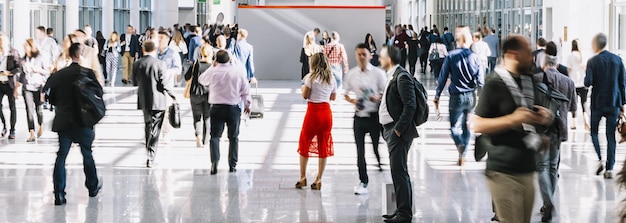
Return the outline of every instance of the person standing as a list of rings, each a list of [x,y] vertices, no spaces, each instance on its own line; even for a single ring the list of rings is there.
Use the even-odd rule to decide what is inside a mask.
[[[255,68],[254,65],[254,59],[253,61],[254,55],[253,46],[247,42],[248,32],[246,29],[240,29],[238,32],[236,46],[234,46],[234,55],[239,61],[241,65],[245,68],[246,76],[248,81],[253,84],[257,82],[254,73]]]
[[[503,60],[502,65],[495,69],[496,75],[491,75],[486,81],[479,98],[474,117],[474,131],[489,139],[493,147],[487,148],[489,152],[486,169],[486,180],[490,191],[497,216],[500,222],[520,222],[529,223],[531,220],[535,194],[534,175],[536,168],[536,154],[542,140],[528,140],[540,137],[534,130],[534,126],[552,123],[554,116],[551,111],[541,106],[534,105],[534,84],[530,72],[533,66],[533,59],[528,41],[522,35],[511,35],[502,43]]]
[[[473,111],[475,105],[476,97],[475,90],[484,84],[484,68],[480,63],[477,55],[470,50],[472,36],[468,26],[456,27],[457,45],[457,49],[453,50],[444,60],[442,68],[438,79],[435,98],[434,100],[435,108],[438,109],[440,97],[449,77],[450,79],[449,89],[450,96],[449,108],[450,116],[450,126],[451,136],[454,142],[458,152],[458,166],[463,166],[467,150],[470,145],[471,132],[468,126],[468,117]]]
[[[329,35],[328,31],[324,31],[322,34],[322,38],[319,42],[319,45],[323,46],[330,43],[331,41],[331,39]]]
[[[489,35],[485,36],[483,40],[488,46],[491,53],[491,54],[488,58],[488,66],[489,72],[493,72],[494,69],[497,63],[497,61],[499,54],[499,41],[500,43],[498,36],[495,35],[495,28],[491,28]]]
[[[198,58],[195,52],[202,44],[201,45],[202,37],[202,29],[200,26],[196,26],[194,32],[195,36],[191,37],[191,38],[188,45],[189,45],[188,54],[188,60],[190,64],[194,63]]]
[[[6,94],[9,103],[10,115],[10,129],[8,139],[15,139],[15,126],[17,117],[17,113],[15,101],[18,94],[17,95],[16,81],[21,69],[19,57],[15,49],[5,49],[5,47],[9,45],[4,43],[7,39],[1,36],[0,37],[0,51],[1,55],[0,70],[0,108],[2,108],[2,102]],[[0,117],[3,123],[3,128],[1,133],[1,137],[5,137],[7,133],[7,123],[2,109],[0,109]]]
[[[491,55],[491,52],[488,44],[483,41],[482,34],[479,32],[475,32],[473,35],[473,42],[471,45],[471,51],[477,55],[478,56],[478,60],[481,67],[483,69],[485,73],[487,72],[488,62],[488,57],[492,56]]]
[[[238,149],[239,143],[238,139],[241,114],[241,109],[238,104],[243,100],[244,106],[243,110],[245,114],[249,114],[251,101],[249,91],[249,84],[245,77],[244,70],[231,64],[231,57],[226,50],[219,50],[215,55],[216,59],[213,66],[200,75],[198,82],[204,86],[208,86],[209,93],[210,115],[210,132],[211,174],[216,174],[220,156],[219,143],[224,130],[225,124],[228,128],[229,150],[229,172],[236,172],[236,166],[238,159]]]
[[[350,70],[346,75],[344,85],[344,99],[355,106],[355,112],[353,124],[353,129],[355,141],[357,148],[357,163],[359,174],[360,183],[354,189],[355,194],[368,194],[367,188],[369,181],[366,164],[365,155],[365,135],[369,133],[380,172],[382,169],[378,147],[380,135],[382,128],[379,122],[378,111],[382,93],[385,89],[386,81],[386,76],[382,70],[370,64],[371,55],[367,44],[361,43],[356,46],[356,58],[358,65]],[[349,96],[353,92],[356,98]]]
[[[119,59],[119,52],[121,51],[121,47],[119,42],[120,40],[117,32],[112,32],[103,49],[105,51],[106,59],[106,73],[108,74],[108,78],[105,82],[105,84],[109,82],[111,87],[114,87],[117,79],[117,75]]]
[[[51,70],[53,60],[58,56],[59,50],[57,44],[54,39],[53,39],[46,34],[46,29],[42,26],[38,26],[35,31],[35,42],[37,45],[41,55],[45,69]]]
[[[146,167],[150,168],[153,166],[156,155],[161,129],[163,123],[165,112],[167,105],[166,94],[170,94],[170,89],[168,84],[166,83],[165,66],[164,62],[158,60],[157,56],[155,43],[149,40],[142,44],[144,57],[141,58],[133,64],[133,84],[138,87],[137,91],[138,103],[138,109],[143,111],[145,126],[145,143],[148,156],[146,164]]]
[[[305,35],[305,41],[302,50],[301,49],[300,61],[302,64],[301,75],[301,79],[305,79],[304,78],[310,71],[310,60],[311,56],[317,53],[323,52],[324,50],[323,46],[317,45],[314,41],[314,37],[312,32],[310,32]]]
[[[370,52],[371,58],[369,63],[377,67],[380,65],[379,60],[378,52],[376,44],[374,40],[373,41],[373,36],[369,33],[367,34],[366,35],[365,40],[364,42],[368,48],[368,49]]]
[[[182,36],[182,34],[179,30],[175,29],[174,32],[175,32],[173,35],[172,40],[169,44],[170,48],[177,52],[180,58],[181,64],[183,64],[183,66],[180,72],[182,73],[185,68],[187,63],[186,64],[185,60],[187,57],[188,51],[188,47],[185,42]],[[180,77],[181,76],[177,77],[177,83],[181,81]],[[182,83],[179,84],[182,85]]]
[[[73,61],[71,65],[58,71],[48,79],[45,89],[49,89],[49,98],[52,105],[56,106],[55,115],[52,126],[52,131],[57,132],[59,140],[59,148],[54,166],[53,179],[54,185],[55,205],[62,205],[67,202],[65,197],[66,179],[66,168],[65,170],[66,159],[71,147],[72,143],[79,143],[83,159],[83,166],[86,179],[85,184],[89,192],[90,197],[98,196],[103,184],[103,180],[98,178],[96,165],[92,155],[92,145],[95,137],[93,126],[88,126],[75,117],[79,116],[78,100],[76,92],[76,88],[73,83],[77,79],[79,75],[85,75],[94,82],[98,82],[94,72],[90,69],[80,66],[79,63],[82,45],[74,42],[70,47],[69,53]],[[100,95],[103,93],[100,85],[99,87]]]
[[[330,65],[335,79],[337,84],[337,87],[341,87],[342,84],[343,74],[348,72],[349,68],[348,60],[346,51],[344,45],[340,43],[340,36],[337,32],[333,31],[331,34],[331,39],[332,39],[331,43],[324,46],[324,54],[327,55],[328,59]],[[344,67],[342,71],[342,62]]]
[[[158,33],[158,59],[164,63],[163,80],[164,80],[163,84],[167,85],[168,89],[173,89],[175,84],[176,76],[180,75],[182,69],[182,65],[178,53],[170,47],[169,48],[169,43],[171,38],[168,32],[162,31]],[[170,122],[166,122],[163,124],[162,131],[163,131],[162,136],[164,142],[169,144],[169,139],[168,134],[171,128]],[[165,110],[165,117],[169,117],[169,110]],[[171,104],[170,99],[166,97],[167,105]]]
[[[330,102],[336,99],[337,84],[333,76],[329,62],[326,56],[321,53],[316,53],[311,56],[311,72],[304,79],[304,84],[302,87],[302,95],[305,100],[308,100],[307,109],[300,134],[298,146],[298,152],[300,156],[300,179],[295,185],[296,188],[301,189],[307,185],[306,170],[309,158],[315,156],[319,157],[318,166],[318,172],[315,182],[309,187],[313,190],[321,190],[322,184],[322,177],[325,170],[327,158],[334,155],[334,146],[331,132],[333,123]]]
[[[208,89],[200,84],[198,79],[200,75],[210,67],[212,63],[211,59],[213,56],[213,47],[208,42],[204,42],[202,47],[200,48],[201,58],[194,63],[190,69],[188,69],[185,75],[185,80],[191,80],[191,85],[189,88],[190,100],[194,125],[196,140],[196,147],[201,148],[207,143],[207,135],[210,125],[209,119],[210,115],[210,105],[208,101]]]
[[[394,47],[384,47],[381,53],[380,61],[383,69],[387,71],[387,75],[388,83],[383,94],[381,104],[379,110],[379,121],[383,126],[383,136],[388,146],[391,171],[391,175],[395,189],[397,210],[393,213],[387,214],[382,216],[386,222],[410,222],[412,218],[412,188],[408,171],[407,163],[408,153],[411,147],[412,142],[418,135],[414,122],[414,113],[418,109],[424,108],[417,108],[414,79],[404,68],[400,67],[401,59],[401,50]]]
[[[613,176],[612,172],[615,161],[615,150],[616,146],[615,133],[618,118],[620,111],[625,112],[624,104],[626,104],[625,81],[624,75],[626,75],[623,63],[620,57],[612,53],[605,49],[608,40],[605,34],[601,33],[594,36],[592,43],[592,47],[596,55],[588,60],[586,70],[586,74],[584,84],[587,88],[593,86],[591,96],[591,138],[598,157],[599,163],[596,173],[599,176],[606,167],[603,178],[611,180]],[[605,168],[602,160],[600,145],[598,136],[599,132],[599,124],[602,117],[606,119],[607,157]]]
[[[541,70],[540,69],[544,64],[543,60],[545,57],[545,47],[547,43],[547,41],[542,37],[540,37],[537,41],[536,45],[536,50],[532,52],[534,64],[535,69]]]
[[[396,26],[395,32],[396,31],[393,41],[392,46],[394,46],[401,50],[401,60],[399,64],[403,69],[406,65],[407,59],[407,42],[409,38],[402,26]]]
[[[585,131],[589,131],[590,129],[587,118],[588,116],[586,104],[588,97],[588,88],[584,86],[585,70],[585,63],[583,60],[582,55],[579,49],[579,44],[577,39],[572,41],[572,51],[568,58],[567,63],[568,70],[569,76],[574,82],[576,89],[576,93],[580,98],[580,104],[582,108],[582,114]],[[572,112],[573,121],[570,129],[576,129],[576,125],[577,121],[576,119],[577,115],[576,112]]]
[[[43,131],[43,114],[41,104],[42,106],[42,88],[46,80],[49,75],[49,71],[46,64],[44,64],[44,60],[34,40],[32,39],[27,39],[24,45],[25,56],[21,63],[22,63],[22,73],[19,79],[19,83],[16,89],[22,86],[22,93],[24,98],[27,117],[28,130],[30,135],[26,142],[35,142],[36,138],[42,137]],[[35,137],[35,133],[34,116],[36,116],[38,122],[39,128]]]
[[[136,59],[138,59],[140,48],[138,36],[134,34],[134,29],[131,25],[127,25],[126,33],[122,34],[120,38],[121,42],[122,62],[122,69],[123,73],[122,82],[124,84],[130,84],[132,77],[133,64]]]

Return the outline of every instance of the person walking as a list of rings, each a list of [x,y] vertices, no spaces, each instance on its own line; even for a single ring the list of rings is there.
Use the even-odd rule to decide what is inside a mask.
[[[414,33],[407,41],[408,50],[408,54],[409,72],[413,75],[415,75],[416,69],[416,64],[418,60],[419,54],[419,45],[418,36]]]
[[[420,54],[420,59],[421,73],[426,74],[426,67],[428,64],[428,58],[431,44],[428,39],[429,32],[424,30],[420,34],[419,38]]]
[[[203,44],[201,44],[202,38],[202,29],[200,26],[196,26],[194,32],[195,36],[192,37],[189,42],[188,47],[189,45],[188,54],[188,60],[190,64],[194,63],[196,59],[198,59],[199,58],[197,52],[196,54],[196,50]]]
[[[594,36],[592,43],[592,47],[596,55],[588,60],[586,70],[586,75],[584,80],[584,84],[587,88],[593,86],[591,96],[591,136],[594,147],[598,157],[599,164],[595,174],[600,175],[606,169],[604,176],[605,179],[612,179],[613,175],[612,172],[615,161],[615,153],[616,145],[615,132],[620,111],[624,113],[624,104],[626,104],[626,87],[624,81],[625,70],[621,58],[605,49],[608,41],[605,34],[601,33]],[[606,166],[603,164],[599,139],[599,124],[602,117],[606,118],[606,129],[607,147]]]
[[[393,43],[390,45],[397,47],[401,52],[401,60],[399,64],[403,69],[406,65],[407,59],[407,43],[409,39],[408,35],[406,34],[405,29],[401,26],[396,26],[395,31],[395,35],[393,39]]]
[[[477,55],[479,63],[484,72],[487,73],[488,61],[488,57],[492,56],[491,55],[491,52],[488,44],[483,41],[482,34],[479,32],[475,32],[473,35],[473,43],[471,43],[471,51]]]
[[[236,168],[238,157],[239,139],[238,141],[241,113],[240,103],[242,100],[244,105],[243,110],[245,114],[249,114],[251,101],[249,91],[249,84],[245,77],[244,70],[231,64],[231,55],[225,50],[219,50],[215,55],[215,61],[213,66],[200,75],[198,82],[204,86],[208,86],[209,93],[210,115],[210,132],[211,174],[216,174],[220,156],[219,143],[224,130],[225,124],[228,128],[229,150],[229,172],[236,172]]]
[[[182,68],[182,64],[179,56],[176,51],[169,47],[169,43],[171,39],[170,34],[165,31],[160,31],[158,34],[158,46],[157,50],[158,55],[158,59],[163,62],[164,66],[163,75],[163,84],[167,85],[168,89],[173,89],[175,85],[177,75],[180,75]],[[172,128],[169,122],[164,122],[162,128],[162,138],[164,143],[169,143],[170,139],[169,136],[169,132]],[[171,103],[170,98],[166,97],[166,104],[168,107]],[[165,117],[169,117],[169,110],[165,110]]]
[[[73,83],[80,75],[86,75],[91,81],[98,82],[94,72],[90,69],[80,66],[79,63],[81,52],[82,44],[75,43],[70,46],[69,52],[73,62],[67,67],[60,70],[50,77],[46,84],[45,89],[49,89],[49,98],[52,105],[56,106],[55,115],[52,126],[52,131],[57,132],[59,140],[59,148],[54,166],[53,179],[54,185],[55,205],[64,205],[67,201],[65,197],[66,193],[66,159],[69,153],[72,143],[78,143],[80,147],[83,158],[83,167],[86,179],[85,184],[89,192],[89,197],[96,197],[99,193],[103,184],[103,180],[98,178],[96,165],[92,155],[92,146],[95,134],[93,126],[87,125],[75,117],[80,117],[79,110],[79,100],[76,92],[76,88]],[[102,87],[98,85],[100,93],[102,95]]]
[[[384,47],[381,53],[380,61],[383,69],[387,71],[387,75],[388,83],[383,94],[379,110],[379,121],[383,126],[383,136],[388,146],[391,171],[391,175],[394,186],[396,198],[397,211],[382,216],[386,222],[398,223],[399,222],[410,222],[413,215],[412,210],[412,188],[408,171],[407,163],[408,155],[413,139],[418,136],[417,130],[414,123],[414,113],[418,109],[417,104],[414,79],[404,68],[400,67],[401,57],[401,50],[394,47]]]
[[[103,50],[105,51],[106,59],[106,71],[108,78],[104,83],[109,83],[111,87],[115,87],[115,83],[117,79],[117,75],[119,59],[120,56],[119,53],[121,50],[121,46],[119,42],[119,38],[118,33],[114,31],[111,33],[110,37],[107,41]]]
[[[585,70],[585,63],[582,57],[582,54],[579,49],[579,40],[575,39],[572,42],[572,50],[568,58],[567,63],[568,70],[569,76],[573,81],[575,85],[576,89],[576,93],[580,99],[580,103],[582,110],[582,115],[585,132],[590,130],[588,119],[588,114],[586,104],[588,97],[588,88],[584,86]],[[572,112],[573,121],[570,128],[572,129],[576,129],[577,117],[577,112]]]
[[[495,28],[491,28],[489,35],[485,36],[483,40],[488,46],[491,53],[491,54],[488,58],[488,68],[491,74],[494,70],[495,66],[496,66],[499,55],[499,50],[500,46],[499,45],[500,41],[497,35],[495,35]]]
[[[194,63],[190,69],[188,69],[185,75],[185,80],[191,80],[189,89],[190,99],[196,139],[196,147],[201,148],[207,143],[207,133],[210,129],[210,124],[209,120],[210,116],[210,106],[208,99],[209,93],[207,87],[203,86],[199,83],[199,76],[207,70],[212,65],[213,52],[213,48],[208,42],[204,42],[200,49],[201,57]]]
[[[314,183],[310,185],[311,190],[321,190],[323,174],[326,166],[327,158],[334,155],[334,145],[331,132],[333,123],[332,118],[332,112],[329,102],[336,100],[337,85],[332,73],[330,63],[324,54],[320,53],[312,54],[311,61],[311,72],[304,79],[304,84],[302,87],[302,97],[308,101],[307,108],[299,138],[298,149],[298,153],[300,156],[300,179],[294,186],[299,189],[307,186],[306,170],[309,158],[315,156],[319,157],[318,166],[318,172]]]
[[[55,40],[47,35],[45,27],[39,25],[35,30],[35,37],[34,41],[37,46],[43,61],[44,68],[50,71],[53,63],[54,58],[58,56],[59,51],[58,46]]]
[[[97,78],[102,87],[104,85],[104,81],[101,68],[98,57],[98,52],[97,48],[85,45],[86,40],[93,37],[88,37],[83,30],[77,30],[73,33],[75,34],[78,40],[78,42],[88,47],[82,48],[82,53],[80,63],[81,61],[81,66],[91,69],[95,72]]]
[[[156,155],[159,139],[167,105],[166,94],[171,95],[169,86],[166,82],[165,67],[164,63],[157,58],[156,48],[155,44],[151,39],[143,43],[142,48],[144,56],[138,60],[133,65],[133,84],[138,87],[137,91],[138,103],[138,109],[143,111],[145,126],[145,142],[147,153],[147,158],[146,167],[150,168],[153,166]]]
[[[233,56],[237,58],[240,64],[244,67],[247,79],[251,84],[257,83],[254,73],[255,68],[254,63],[254,59],[253,61],[254,55],[253,46],[247,42],[248,35],[248,31],[245,29],[239,29],[238,33],[237,38],[236,46],[234,46],[234,52]]]
[[[172,41],[170,41],[169,46],[172,49],[176,52],[177,52],[180,58],[181,63],[183,66],[181,69],[181,75],[183,71],[187,66],[186,65],[186,60],[188,52],[188,47],[185,42],[183,38],[182,34],[180,30],[175,29],[174,34],[172,38]],[[176,80],[177,82],[176,86],[182,85],[182,81],[179,75]]]
[[[124,84],[130,84],[133,75],[132,70],[133,72],[133,64],[135,60],[139,58],[139,51],[141,51],[139,43],[139,37],[134,34],[134,28],[130,25],[128,25],[125,33],[120,36],[121,44],[120,42],[121,47],[122,57],[122,75],[123,73],[122,82]]]
[[[378,112],[381,96],[385,89],[386,81],[386,77],[383,71],[369,63],[371,56],[368,46],[363,43],[356,45],[356,51],[355,55],[358,65],[350,70],[346,75],[344,83],[344,99],[355,106],[355,113],[353,123],[353,129],[355,141],[357,148],[357,164],[360,182],[354,189],[355,194],[359,195],[368,193],[367,188],[369,182],[365,157],[365,135],[369,133],[376,158],[378,162],[379,171],[382,171],[382,167],[378,147],[380,135],[382,128],[379,122]],[[350,96],[353,92],[356,98]]]
[[[369,63],[376,67],[380,66],[378,51],[378,49],[374,40],[371,34],[369,33],[367,34],[366,35],[365,40],[364,42],[368,48],[368,49],[370,52],[371,58]]]
[[[101,70],[103,71],[103,75],[105,80],[105,85],[109,85],[109,76],[107,72],[106,65],[106,54],[105,45],[107,41],[107,40],[103,35],[101,31],[97,31],[96,34],[96,38],[95,38],[97,43],[98,55],[99,62],[101,66]],[[119,37],[118,35],[118,39],[119,41]]]
[[[349,69],[347,54],[344,45],[340,43],[340,36],[337,32],[333,31],[331,34],[331,39],[332,39],[331,43],[327,44],[324,49],[324,53],[328,58],[329,63],[331,67],[338,88],[342,86],[343,73],[347,73]],[[342,71],[342,62],[344,67]]]
[[[1,60],[0,65],[0,108],[2,108],[2,102],[6,94],[9,105],[10,113],[9,125],[10,129],[8,137],[10,139],[15,139],[15,126],[17,118],[17,112],[15,103],[18,93],[17,95],[16,81],[21,69],[19,56],[16,50],[9,47],[9,50],[4,47],[9,45],[3,43],[8,40],[0,35],[0,56]],[[0,134],[1,138],[7,136],[7,123],[2,109],[0,109],[0,118],[3,124],[3,128]]]
[[[456,43],[454,35],[450,32],[448,26],[444,27],[444,33],[442,37],[442,41],[443,43],[446,47],[447,51],[451,51],[455,49],[456,47]]]
[[[30,135],[26,142],[35,142],[35,140],[43,135],[43,114],[41,104],[42,106],[42,88],[46,80],[50,73],[47,67],[44,63],[44,60],[33,38],[25,40],[24,47],[25,56],[22,61],[22,74],[20,75],[18,87],[22,86],[22,94],[24,98],[25,104],[28,128]],[[35,127],[34,123],[36,116],[39,127],[35,137]]]
[[[467,150],[470,145],[471,132],[468,126],[469,116],[473,111],[476,100],[476,89],[484,84],[484,67],[480,64],[478,56],[469,49],[472,37],[468,26],[456,27],[457,49],[453,50],[444,60],[443,65],[438,80],[434,102],[436,110],[439,106],[439,100],[444,88],[447,84],[448,77],[450,79],[449,90],[450,96],[449,106],[450,118],[450,126],[451,136],[454,142],[458,152],[458,166],[463,166],[465,162],[465,158]]]
[[[429,59],[433,73],[433,74],[437,80],[438,79],[443,65],[444,60],[449,54],[446,47],[443,43],[443,42],[442,38],[437,38],[436,37],[435,42],[431,43],[429,52],[428,53],[429,57],[435,53],[439,56],[434,58],[436,58],[437,59],[433,59],[429,58]]]
[[[552,123],[555,115],[545,107],[534,105],[534,84],[530,71],[534,65],[529,42],[522,35],[511,35],[502,43],[503,63],[495,69],[496,75],[491,75],[486,81],[478,101],[474,117],[474,131],[489,141],[492,146],[488,148],[489,152],[486,168],[486,181],[491,194],[497,217],[500,222],[517,222],[530,223],[532,215],[535,194],[534,175],[536,168],[536,154],[542,143],[534,126]]]
[[[305,35],[305,41],[302,50],[301,49],[300,61],[302,64],[301,75],[301,79],[305,79],[304,78],[310,71],[310,60],[311,56],[317,53],[323,52],[324,50],[323,46],[317,45],[314,41],[314,39],[313,32],[310,32]]]
[[[53,73],[66,67],[70,65],[72,62],[69,52],[69,49],[72,43],[78,43],[78,38],[73,34],[68,34],[66,38],[63,41],[61,46],[62,50],[61,54],[57,57],[53,65],[52,73]]]

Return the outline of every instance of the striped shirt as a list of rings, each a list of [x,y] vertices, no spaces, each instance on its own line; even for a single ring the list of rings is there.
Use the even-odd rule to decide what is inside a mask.
[[[347,54],[346,56],[346,51],[344,45],[340,43],[332,43],[325,45],[325,47],[324,54],[328,56],[329,64],[332,66],[339,66],[343,63],[346,70],[349,68]]]

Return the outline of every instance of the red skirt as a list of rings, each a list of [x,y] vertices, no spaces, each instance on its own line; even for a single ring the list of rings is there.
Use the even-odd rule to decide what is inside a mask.
[[[331,133],[332,125],[332,112],[329,103],[315,103],[309,102],[307,108],[299,140],[298,153],[305,157],[315,157],[324,158],[335,155],[334,154],[333,142]]]

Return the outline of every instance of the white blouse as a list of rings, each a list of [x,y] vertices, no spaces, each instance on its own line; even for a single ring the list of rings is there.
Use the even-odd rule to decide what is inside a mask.
[[[319,79],[311,80],[310,73],[304,77],[304,84],[309,88],[311,92],[308,101],[315,103],[326,103],[330,102],[330,97],[332,93],[336,93],[337,89],[337,84],[335,78],[331,76],[330,78],[331,82],[330,84],[325,83]]]

